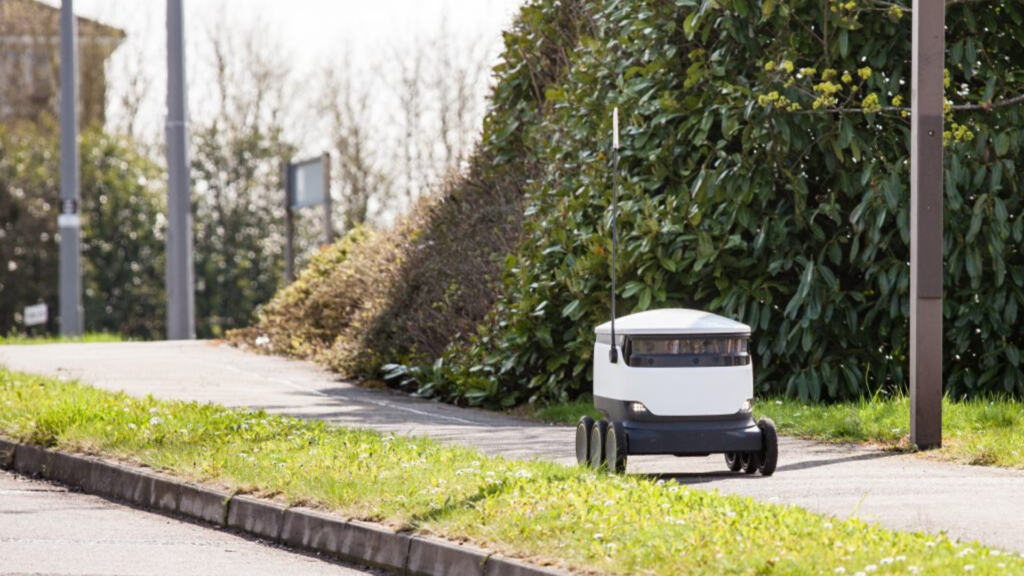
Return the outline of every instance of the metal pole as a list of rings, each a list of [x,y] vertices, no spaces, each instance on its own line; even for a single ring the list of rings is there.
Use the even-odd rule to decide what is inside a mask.
[[[285,162],[283,168],[283,175],[282,180],[284,185],[285,229],[285,276],[286,284],[290,284],[295,280],[294,275],[294,227],[292,205],[292,190],[291,167],[290,163]]]
[[[184,33],[182,0],[168,0],[167,8],[168,56],[168,84],[166,134],[169,183],[168,192],[169,225],[167,235],[166,263],[167,283],[167,339],[172,340],[195,339],[195,328],[192,218],[190,192],[186,83],[184,49]]]
[[[911,163],[911,266],[910,421],[910,441],[922,449],[939,448],[942,440],[941,420],[943,387],[942,371],[943,225],[943,174],[944,34],[945,9],[944,0],[913,0],[912,62]]]
[[[63,0],[61,10],[61,33],[60,66],[61,92],[60,104],[61,158],[60,213],[58,217],[58,227],[60,234],[59,304],[60,312],[61,334],[68,337],[80,336],[83,332],[84,316],[82,301],[81,256],[79,158],[77,110],[77,25],[74,15],[72,0]]]
[[[324,194],[324,220],[326,244],[329,245],[333,243],[334,237],[332,214],[331,181],[331,156],[329,152],[325,152],[322,157],[323,186]]]

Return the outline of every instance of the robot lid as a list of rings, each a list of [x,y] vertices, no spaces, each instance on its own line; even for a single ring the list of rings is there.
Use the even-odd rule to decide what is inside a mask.
[[[642,312],[617,318],[615,325],[616,333],[623,335],[707,335],[711,334],[736,335],[749,335],[751,331],[750,326],[708,312],[686,309],[660,309]],[[611,321],[596,326],[595,332],[599,335],[611,335]]]

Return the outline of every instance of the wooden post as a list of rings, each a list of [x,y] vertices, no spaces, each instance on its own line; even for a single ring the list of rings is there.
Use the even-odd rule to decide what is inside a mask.
[[[913,0],[912,60],[911,165],[911,260],[910,305],[911,309],[910,376],[910,441],[922,449],[939,448],[942,440],[943,354],[942,300],[943,296],[943,196],[944,159],[943,150],[945,0]]]

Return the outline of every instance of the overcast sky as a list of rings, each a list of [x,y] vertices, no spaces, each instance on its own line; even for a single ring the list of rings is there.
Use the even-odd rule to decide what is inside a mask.
[[[324,58],[341,57],[346,50],[355,68],[362,68],[382,51],[412,43],[415,38],[436,34],[444,19],[453,36],[469,39],[483,38],[490,44],[493,58],[501,46],[501,31],[507,27],[523,0],[185,0],[187,40],[192,49],[188,56],[190,73],[197,68],[193,60],[204,57],[194,47],[221,22],[237,22],[240,27],[251,27],[256,24],[271,28],[301,76],[321,68]],[[116,94],[120,83],[118,57],[139,49],[145,53],[147,72],[153,76],[154,86],[142,114],[147,130],[159,129],[162,123],[165,79],[165,0],[74,0],[76,13],[126,30],[128,38],[111,63],[111,89]],[[194,112],[202,113],[203,102],[194,86],[189,103]],[[201,83],[203,78],[190,78],[191,83]],[[117,116],[116,103],[110,113]],[[46,0],[56,6],[60,0]]]

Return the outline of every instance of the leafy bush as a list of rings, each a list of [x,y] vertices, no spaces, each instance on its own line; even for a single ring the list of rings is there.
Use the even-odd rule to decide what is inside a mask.
[[[909,328],[909,130],[910,18],[899,4],[866,1],[818,3],[807,0],[697,0],[616,2],[535,0],[525,5],[506,39],[474,175],[485,192],[497,178],[507,178],[526,194],[522,238],[505,262],[500,292],[489,297],[495,304],[474,333],[453,339],[442,355],[405,334],[446,315],[421,314],[424,305],[443,305],[449,276],[427,273],[466,253],[474,261],[507,248],[498,243],[485,251],[459,252],[474,242],[472,227],[453,228],[432,266],[409,268],[400,276],[406,285],[420,283],[417,299],[405,298],[386,285],[378,311],[390,310],[349,335],[365,336],[365,329],[403,342],[395,347],[371,346],[362,374],[385,362],[420,362],[421,367],[389,372],[416,379],[423,393],[490,406],[575,398],[589,390],[594,326],[609,318],[610,174],[611,109],[618,107],[623,115],[620,290],[624,312],[676,306],[705,309],[751,324],[759,393],[784,393],[804,399],[841,399],[906,388]],[[1021,114],[1013,89],[1024,76],[1021,31],[1024,9],[1011,2],[951,3],[947,17],[947,33],[946,234],[945,369],[947,392],[957,396],[993,392],[1024,393],[1019,345],[1024,334],[1017,321],[1024,294],[1022,203],[1015,163],[1021,149]],[[478,317],[478,306],[468,314],[455,309],[445,335]],[[368,341],[344,337],[347,346]]]
[[[89,129],[81,134],[81,165],[83,280],[86,330],[144,338],[159,337],[164,333],[162,196],[153,187],[157,167],[140,153],[137,143]],[[51,126],[34,127],[25,125],[12,130],[0,127],[0,334],[21,330],[20,314],[24,306],[44,302],[50,308],[50,332],[58,327],[58,263],[57,218],[59,194],[59,139]]]
[[[518,232],[521,192],[514,183],[495,180],[485,183],[466,179],[437,198],[423,199],[409,215],[384,232],[359,226],[313,258],[294,283],[281,291],[263,310],[255,327],[231,333],[233,340],[272,352],[317,359],[345,375],[375,377],[381,364],[397,359],[409,363],[432,361],[460,334],[471,333],[492,307],[502,264],[494,256],[511,250]]]
[[[906,387],[909,301],[908,123],[900,102],[909,102],[910,19],[897,7],[879,11],[874,2],[822,3],[799,0],[659,1],[589,3],[595,33],[569,48],[572,65],[546,92],[546,118],[525,128],[530,151],[546,171],[529,189],[525,238],[506,271],[505,294],[471,347],[449,350],[446,394],[496,406],[536,399],[567,399],[589,389],[593,326],[609,318],[610,111],[617,105],[623,115],[620,279],[625,312],[675,306],[707,309],[752,325],[758,389],[811,399],[856,397],[875,390]],[[1021,8],[1014,3],[984,2],[984,7],[956,3],[947,14],[949,97],[957,106],[947,118],[945,368],[947,392],[958,396],[986,391],[1024,392],[1019,348],[1024,332],[1017,321],[1024,294],[1022,205],[1015,162],[1020,150],[1020,107],[1004,105],[1022,74]],[[493,125],[516,122],[495,114],[487,120]]]
[[[259,340],[264,350],[316,359],[347,375],[376,377],[382,365],[393,362],[433,364],[451,342],[459,342],[474,332],[498,299],[503,259],[516,248],[521,231],[523,186],[540,173],[523,140],[524,128],[541,119],[546,86],[557,78],[580,31],[578,16],[583,2],[575,0],[557,5],[528,5],[507,38],[503,62],[494,70],[502,79],[494,89],[491,114],[484,127],[484,146],[476,153],[465,176],[443,184],[436,197],[423,200],[408,216],[387,231],[343,239],[314,262],[294,285],[285,289],[264,309],[254,328],[232,332],[233,341],[252,347]],[[531,39],[542,36],[558,40],[543,45]]]

